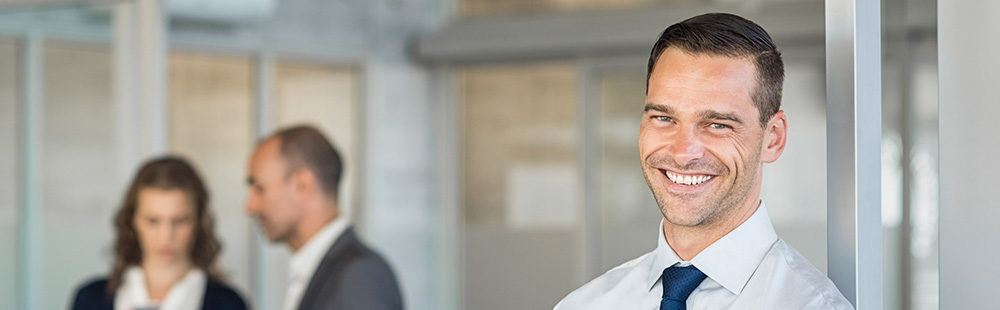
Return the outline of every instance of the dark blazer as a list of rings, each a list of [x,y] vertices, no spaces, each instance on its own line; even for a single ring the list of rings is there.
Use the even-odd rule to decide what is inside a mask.
[[[115,297],[114,294],[108,294],[107,289],[108,279],[101,278],[90,282],[80,288],[77,292],[73,303],[71,307],[72,310],[113,310]],[[206,288],[201,309],[206,310],[246,310],[247,308],[242,298],[232,289],[224,284],[210,280],[206,284]]]
[[[363,244],[357,237],[352,228],[348,228],[337,239],[322,259],[304,292],[298,308],[300,310],[360,309],[371,310],[394,310],[403,308],[401,295],[396,279],[390,267],[381,256]]]

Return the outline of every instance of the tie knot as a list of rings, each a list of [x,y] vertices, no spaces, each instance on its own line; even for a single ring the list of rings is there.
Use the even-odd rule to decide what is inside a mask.
[[[694,290],[707,276],[695,267],[691,265],[686,267],[673,266],[665,269],[662,275],[663,299],[684,302]]]

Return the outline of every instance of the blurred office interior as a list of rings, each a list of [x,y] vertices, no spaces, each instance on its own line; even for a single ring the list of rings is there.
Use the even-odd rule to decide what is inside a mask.
[[[765,168],[762,198],[778,233],[822,271],[828,271],[827,181],[827,87],[825,3],[820,0],[203,0],[5,0],[0,2],[0,289],[0,309],[64,309],[77,285],[110,269],[113,217],[129,179],[143,159],[166,152],[189,157],[207,180],[223,251],[218,263],[231,282],[256,309],[279,309],[284,295],[289,249],[264,242],[254,222],[243,213],[247,159],[257,138],[286,125],[306,122],[321,127],[345,156],[347,175],[339,199],[362,236],[388,258],[400,281],[409,309],[547,309],[575,288],[607,270],[654,248],[660,215],[640,171],[636,142],[645,88],[645,68],[652,41],[666,26],[700,13],[718,11],[737,13],[757,22],[772,34],[784,56],[786,72],[783,105],[790,121],[789,143],[781,159]],[[938,3],[933,0],[882,0],[882,74],[881,139],[882,304],[885,309],[939,309],[939,134]]]

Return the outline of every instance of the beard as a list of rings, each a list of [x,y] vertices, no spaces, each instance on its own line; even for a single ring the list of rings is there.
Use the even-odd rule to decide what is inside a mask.
[[[731,170],[714,157],[707,157],[681,165],[668,155],[659,155],[653,154],[644,159],[643,168],[643,173],[649,187],[666,221],[673,225],[692,227],[711,224],[723,219],[746,200],[760,170],[760,152],[752,153],[742,164],[746,171],[737,171]],[[708,172],[714,175],[706,189],[699,193],[679,193],[670,191],[667,186],[670,180],[664,176],[660,169],[665,169],[679,172],[690,171]]]

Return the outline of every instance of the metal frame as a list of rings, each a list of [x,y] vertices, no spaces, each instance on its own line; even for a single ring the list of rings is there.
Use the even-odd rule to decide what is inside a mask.
[[[18,159],[20,186],[19,196],[17,262],[17,304],[20,309],[37,309],[40,305],[40,293],[43,283],[41,275],[43,268],[43,241],[42,183],[41,176],[44,172],[41,163],[44,157],[43,141],[44,133],[44,101],[41,87],[44,62],[42,54],[42,33],[32,32],[25,35],[22,41],[19,58],[21,64],[19,69],[20,89],[18,109],[21,115],[18,125],[20,133],[19,148],[23,151]]]
[[[443,66],[433,71],[433,91],[432,96],[438,103],[436,126],[438,156],[437,157],[437,171],[440,178],[438,198],[441,209],[441,227],[438,233],[441,246],[439,254],[442,258],[438,265],[440,269],[440,304],[443,309],[467,309],[464,288],[464,278],[462,274],[466,264],[464,254],[465,246],[464,233],[465,221],[463,209],[465,185],[463,181],[464,161],[462,148],[464,136],[463,125],[464,119],[458,105],[458,89],[455,79],[454,69],[448,66]]]
[[[859,0],[826,0],[827,127],[828,215],[828,274],[845,296],[859,309],[877,309],[882,307],[881,190],[881,32],[880,2]]]
[[[274,56],[268,52],[261,52],[254,61],[256,70],[255,85],[254,117],[255,137],[260,138],[266,136],[273,128],[273,98]],[[268,240],[262,236],[250,225],[247,230],[251,240],[250,246],[251,250],[250,260],[255,272],[251,285],[255,291],[254,304],[257,308],[263,308],[273,303],[268,293],[267,283],[276,282],[270,276],[270,252],[268,248]]]
[[[601,271],[594,271],[599,269],[602,246],[600,237],[603,230],[602,220],[601,197],[599,180],[600,174],[600,145],[595,141],[599,131],[598,124],[599,113],[598,93],[593,86],[597,80],[594,75],[597,71],[591,59],[585,57],[577,60],[576,92],[577,110],[577,125],[581,133],[578,138],[578,175],[582,177],[581,188],[583,195],[582,203],[584,224],[579,227],[582,237],[580,249],[580,254],[583,259],[576,279],[578,283],[585,283]]]

